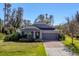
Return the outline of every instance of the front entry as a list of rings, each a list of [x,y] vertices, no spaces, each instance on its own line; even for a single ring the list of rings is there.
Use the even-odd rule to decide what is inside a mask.
[[[36,39],[40,39],[40,32],[35,32],[35,37]]]
[[[33,39],[33,32],[28,32],[27,35],[27,39]]]
[[[22,37],[28,39],[33,39],[33,32],[22,32]]]

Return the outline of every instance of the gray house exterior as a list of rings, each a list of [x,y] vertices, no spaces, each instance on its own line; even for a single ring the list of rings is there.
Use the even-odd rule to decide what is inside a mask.
[[[58,30],[57,30],[52,26],[46,25],[48,24],[40,23],[35,23],[35,24],[24,27],[26,28],[21,28],[21,32],[23,36],[24,34],[27,39],[29,38],[32,39],[37,39],[50,40],[58,40],[59,38],[59,34]]]

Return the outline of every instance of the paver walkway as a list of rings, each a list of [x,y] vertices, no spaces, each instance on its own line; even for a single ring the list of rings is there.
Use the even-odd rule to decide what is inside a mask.
[[[74,54],[67,49],[60,41],[53,41],[49,42],[44,42],[44,45],[46,52],[48,56],[75,56],[75,54]]]

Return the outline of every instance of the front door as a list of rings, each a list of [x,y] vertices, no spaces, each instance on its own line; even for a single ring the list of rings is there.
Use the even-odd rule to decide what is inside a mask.
[[[40,32],[35,32],[35,35],[36,39],[40,39]]]

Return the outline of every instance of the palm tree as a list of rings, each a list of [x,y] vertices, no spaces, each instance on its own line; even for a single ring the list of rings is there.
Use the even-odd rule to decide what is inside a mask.
[[[53,25],[54,21],[53,19],[53,15],[50,15],[49,20],[49,24],[52,25]]]
[[[43,16],[42,14],[38,16],[38,19],[40,22],[44,22],[44,14]]]
[[[46,12],[45,17],[47,20],[48,18],[48,14]]]
[[[69,17],[66,18],[67,24],[68,29],[67,29],[69,33],[70,31],[70,21]]]
[[[50,15],[48,18],[48,14],[45,14],[45,16],[42,14],[38,15],[38,16],[35,20],[35,22],[40,22],[51,25],[52,24],[54,23],[53,19],[53,15]]]
[[[31,21],[29,20],[24,20],[25,27],[26,26],[31,25]]]
[[[31,25],[30,20],[27,20],[27,25]]]

